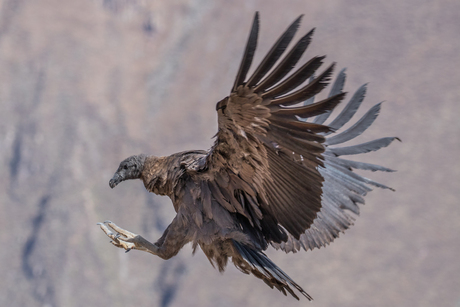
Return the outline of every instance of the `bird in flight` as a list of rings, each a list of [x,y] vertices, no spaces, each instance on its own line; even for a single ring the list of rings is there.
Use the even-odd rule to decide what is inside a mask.
[[[229,259],[241,272],[259,277],[269,286],[299,299],[294,288],[311,301],[311,297],[263,253],[270,245],[287,253],[317,248],[327,245],[353,224],[354,216],[359,214],[359,204],[364,204],[364,197],[373,187],[390,188],[357,174],[352,170],[393,171],[382,166],[342,159],[342,156],[366,153],[388,146],[397,137],[386,137],[356,145],[344,147],[344,143],[358,136],[372,124],[380,110],[380,104],[375,105],[361,118],[343,132],[338,131],[355,115],[366,93],[366,84],[359,88],[339,114],[326,125],[324,124],[333,110],[346,96],[342,91],[345,79],[344,69],[338,74],[327,98],[316,102],[313,98],[329,84],[335,63],[315,76],[325,57],[315,56],[291,73],[310,42],[314,29],[305,35],[280,59],[298,29],[302,16],[296,19],[279,38],[252,74],[247,78],[256,48],[259,28],[259,16],[256,12],[241,64],[230,94],[217,103],[218,129],[213,146],[208,150],[191,150],[162,157],[140,154],[123,160],[109,183],[111,188],[128,179],[141,179],[149,192],[169,196],[177,214],[156,243],[152,243],[141,236],[121,228],[111,221],[98,223],[114,245],[127,251],[134,250],[145,251],[165,259],[175,256],[184,245],[191,241],[194,253],[198,245],[214,267],[223,272]]]

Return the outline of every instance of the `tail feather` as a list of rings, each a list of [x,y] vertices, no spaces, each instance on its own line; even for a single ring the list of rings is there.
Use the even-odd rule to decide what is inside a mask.
[[[236,259],[234,259],[235,265],[245,273],[251,273],[255,276],[263,280],[268,286],[276,288],[285,295],[287,291],[295,298],[299,301],[299,298],[290,287],[294,287],[296,289],[309,300],[314,299],[307,293],[295,282],[262,252],[242,244],[236,241],[233,241],[235,248],[241,256],[250,267],[248,269],[247,265],[243,265]]]

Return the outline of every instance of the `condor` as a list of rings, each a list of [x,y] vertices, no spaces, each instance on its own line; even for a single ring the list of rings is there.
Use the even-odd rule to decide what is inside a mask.
[[[331,112],[346,96],[342,90],[345,79],[344,69],[339,73],[327,98],[315,103],[314,96],[322,91],[330,81],[334,67],[334,63],[314,77],[325,56],[316,56],[291,73],[309,44],[314,30],[303,36],[281,60],[283,54],[297,30],[302,16],[296,19],[281,36],[249,78],[247,76],[256,49],[260,18],[256,13],[238,73],[229,96],[217,103],[218,129],[214,145],[208,150],[185,151],[165,157],[142,155],[132,156],[122,162],[110,182],[112,188],[126,179],[141,179],[148,191],[170,197],[177,215],[156,243],[152,243],[141,236],[123,229],[109,221],[99,224],[115,246],[127,250],[145,251],[165,259],[175,256],[184,245],[191,242],[194,250],[199,246],[214,266],[223,272],[229,259],[244,273],[251,273],[273,287],[298,299],[294,288],[308,299],[313,299],[302,288],[268,258],[264,252],[269,246],[288,252],[318,248],[327,245],[353,224],[353,214],[359,214],[358,204],[364,204],[363,198],[372,187],[389,188],[357,174],[352,170],[393,171],[387,168],[371,164],[342,159],[341,156],[364,153],[386,147],[397,137],[388,137],[352,146],[341,145],[363,133],[376,120],[381,104],[374,105],[361,119],[344,131],[340,131],[356,112],[365,96],[366,86],[359,88],[339,114],[324,125]]]

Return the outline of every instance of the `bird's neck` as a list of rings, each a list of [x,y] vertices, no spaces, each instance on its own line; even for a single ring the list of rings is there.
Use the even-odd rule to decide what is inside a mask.
[[[164,195],[171,196],[173,192],[173,189],[181,173],[180,168],[180,161],[170,156],[166,157],[162,157],[148,156],[146,158],[141,176],[141,178],[147,190],[156,194],[160,195]]]

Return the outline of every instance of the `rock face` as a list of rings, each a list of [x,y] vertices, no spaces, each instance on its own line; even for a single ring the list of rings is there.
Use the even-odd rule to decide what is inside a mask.
[[[190,306],[281,305],[291,301],[260,282],[231,268],[221,277],[198,251],[194,258],[189,247],[168,262],[136,251],[126,255],[109,244],[95,222],[111,219],[120,225],[153,240],[160,236],[174,214],[169,200],[148,194],[140,182],[132,182],[111,190],[107,184],[119,162],[130,155],[143,152],[164,155],[183,150],[208,148],[216,129],[215,103],[228,94],[232,86],[255,9],[261,11],[261,34],[255,63],[299,13],[305,13],[302,29],[318,28],[306,56],[328,54],[327,60],[349,69],[346,90],[351,92],[364,82],[371,82],[365,103],[369,106],[386,99],[381,116],[367,135],[369,139],[396,134],[404,141],[372,155],[368,160],[399,170],[397,174],[371,174],[372,178],[396,188],[397,192],[377,191],[370,194],[355,227],[325,250],[289,255],[269,251],[270,257],[324,306],[453,306],[459,302],[460,271],[458,235],[460,231],[459,188],[459,93],[460,76],[455,64],[460,62],[458,33],[459,1],[428,2],[391,0],[378,4],[359,1],[316,3],[296,1],[289,5],[265,1],[174,1],[110,0],[54,1],[2,0],[0,4],[0,241],[0,306],[94,306],[98,304],[117,306]]]

